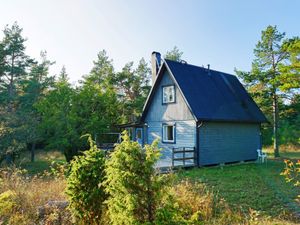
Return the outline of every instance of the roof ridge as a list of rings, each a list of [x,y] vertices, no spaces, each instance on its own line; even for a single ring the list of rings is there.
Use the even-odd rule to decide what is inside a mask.
[[[164,59],[164,60],[172,63],[181,64],[179,65],[194,67],[199,68],[203,70],[207,71],[208,69],[202,66],[200,66],[192,64],[186,63],[182,63],[178,61],[168,59]],[[235,77],[236,79],[237,77],[237,76],[232,74],[221,71],[215,70],[210,68],[210,69],[208,70],[213,72],[222,74]]]

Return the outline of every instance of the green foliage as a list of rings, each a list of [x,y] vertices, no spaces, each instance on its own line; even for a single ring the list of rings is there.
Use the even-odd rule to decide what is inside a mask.
[[[1,135],[0,155],[1,161],[5,157],[9,159],[8,162],[14,159],[15,155],[25,146],[24,136],[22,128],[23,120],[22,116],[19,111],[19,104],[20,102],[18,98],[22,92],[21,83],[27,78],[28,70],[34,61],[25,53],[25,43],[26,39],[22,37],[22,30],[16,22],[10,27],[6,26],[3,32],[4,36],[0,43],[0,112],[2,127],[5,131]]]
[[[112,79],[114,75],[114,71],[113,62],[107,55],[107,51],[103,50],[99,52],[97,56],[97,60],[93,61],[94,66],[93,67],[89,75],[83,76],[84,80],[81,83],[90,82],[100,85],[104,88],[110,85],[111,85]]]
[[[118,117],[119,103],[115,91],[111,88],[107,88],[104,90],[99,84],[90,82],[86,82],[78,91],[74,97],[71,109],[74,114],[75,118],[75,122],[79,128],[77,132],[81,134],[89,133],[93,136],[97,136],[98,134],[106,132],[111,131],[113,126],[119,123]]]
[[[37,109],[41,116],[41,122],[39,126],[40,131],[42,134],[46,144],[46,147],[50,149],[55,149],[59,150],[63,152],[65,156],[67,161],[71,160],[73,156],[77,154],[80,144],[80,135],[76,129],[77,123],[76,124],[77,119],[76,114],[72,110],[72,106],[76,93],[75,91],[67,81],[63,80],[58,80],[54,85],[51,91],[48,92],[46,97],[40,100],[36,105]]]
[[[165,176],[158,175],[155,169],[155,165],[160,155],[159,149],[157,147],[157,140],[151,145],[146,145],[144,149],[136,142],[130,141],[129,137],[125,131],[122,137],[123,140],[115,149],[107,163],[106,173],[107,173],[106,189],[110,197],[107,202],[109,216],[112,224],[154,224],[157,211],[160,207],[166,180]]]
[[[283,116],[286,112],[282,113],[286,106],[288,107],[288,102],[286,99],[291,99],[300,87],[300,74],[299,59],[300,51],[299,38],[286,39],[285,34],[278,31],[276,26],[268,26],[261,34],[261,38],[258,42],[254,51],[255,57],[252,64],[252,68],[250,72],[236,71],[237,75],[241,78],[250,92],[269,120],[272,121],[273,130],[273,134],[271,137],[271,127],[266,126],[263,130],[264,137],[267,137],[266,143],[269,144],[272,138],[274,142],[274,152],[275,156],[279,156],[279,140],[284,141],[283,143],[289,143],[291,139],[286,138],[289,134],[281,128],[289,124]],[[280,135],[287,135],[283,138],[279,138]]]
[[[295,186],[298,187],[300,187],[300,160],[299,160],[296,162],[294,162],[290,160],[285,160],[284,159],[285,167],[281,175],[285,177],[286,182],[291,183]],[[300,196],[300,195],[298,195],[298,199]]]
[[[123,122],[131,122],[135,121],[137,117],[141,116],[144,103],[147,97],[150,90],[149,81],[150,74],[150,70],[146,61],[142,58],[139,63],[136,69],[133,69],[133,62],[127,63],[123,68],[121,72],[115,74],[113,82],[115,88],[119,94],[119,102],[120,106],[123,110],[122,117]]]
[[[54,63],[47,59],[46,52],[41,52],[41,62],[33,65],[27,79],[22,82],[22,86],[23,94],[19,97],[20,101],[20,113],[23,119],[22,122],[22,128],[24,135],[24,139],[26,143],[31,145],[31,161],[34,161],[35,155],[35,149],[36,143],[41,141],[42,137],[41,133],[39,129],[39,125],[41,120],[41,116],[36,107],[36,106],[41,99],[45,97],[48,88],[52,86],[54,81],[54,77],[48,76],[49,72],[49,67]]]
[[[169,52],[168,50],[164,57],[166,59],[172,60],[174,61],[178,61],[182,60],[182,58],[183,52],[180,51],[177,46],[173,46],[175,47],[171,50]]]
[[[7,215],[12,213],[18,205],[16,199],[16,193],[10,190],[9,190],[0,194],[0,217],[2,217],[7,216]]]
[[[71,162],[71,169],[70,174],[67,178],[67,182],[66,193],[69,197],[70,207],[75,217],[83,224],[100,224],[103,218],[105,208],[103,203],[107,199],[107,195],[104,189],[103,183],[105,178],[105,173],[104,169],[105,163],[105,155],[103,151],[98,149],[95,143],[89,134],[88,139],[90,145],[90,149],[83,152],[83,155],[75,157]]]

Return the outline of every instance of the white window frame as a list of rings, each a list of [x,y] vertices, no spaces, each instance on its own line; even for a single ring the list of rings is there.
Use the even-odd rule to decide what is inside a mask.
[[[163,86],[162,89],[162,103],[165,104],[171,103],[175,103],[176,94],[175,93],[175,85],[166,85],[168,86]],[[170,96],[173,96],[172,100],[170,100]]]
[[[175,124],[163,124],[162,127],[162,142],[167,143],[175,143],[175,135],[176,135],[175,131],[176,127]],[[172,130],[172,135],[173,139],[172,140],[166,139],[164,139],[168,137],[167,131],[168,133],[168,128],[166,127],[170,127],[174,128]]]

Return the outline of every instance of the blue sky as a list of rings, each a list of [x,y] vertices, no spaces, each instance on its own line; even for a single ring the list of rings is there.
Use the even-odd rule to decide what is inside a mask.
[[[147,0],[109,0],[105,1],[101,0],[28,0],[24,1],[18,0],[1,0],[0,26],[2,30],[6,24],[11,24],[16,20],[24,30],[23,35],[28,38],[27,44],[27,53],[32,56],[38,58],[40,50],[46,50],[50,59],[57,62],[50,71],[56,75],[64,64],[73,82],[77,80],[84,74],[88,74],[92,67],[92,62],[100,50],[105,49],[113,60],[116,70],[120,70],[126,62],[133,61],[137,63],[142,56],[149,61],[151,52],[155,50],[164,53],[176,45],[184,53],[183,57],[189,64],[204,65],[210,64],[212,69],[219,70],[229,73],[234,73],[234,68],[249,70],[253,57],[253,49],[260,37],[261,31],[268,25],[277,25],[280,31],[285,31],[288,37],[300,36],[300,1],[292,0],[288,1],[276,0],[269,1],[259,0],[246,1],[236,0],[229,0],[225,1],[219,0],[206,1],[196,0]]]

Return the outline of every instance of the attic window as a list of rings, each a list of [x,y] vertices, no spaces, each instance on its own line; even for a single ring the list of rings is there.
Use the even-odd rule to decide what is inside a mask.
[[[172,103],[176,102],[175,101],[175,89],[174,85],[170,85],[168,86],[164,86],[163,89],[163,104]]]

